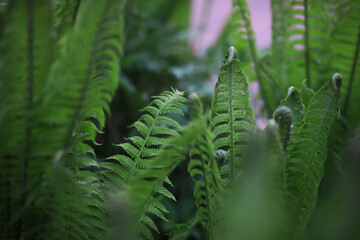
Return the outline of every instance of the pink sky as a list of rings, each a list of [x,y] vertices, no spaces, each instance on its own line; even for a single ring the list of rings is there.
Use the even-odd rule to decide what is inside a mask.
[[[205,50],[207,48],[216,42],[223,27],[231,14],[232,8],[232,0],[192,0],[192,10],[191,14],[192,22],[192,28],[194,35],[193,47],[196,53],[201,55]],[[271,43],[271,23],[270,0],[248,0],[248,4],[250,9],[252,24],[256,37],[258,49],[266,49]],[[201,32],[200,27],[203,23],[203,28]],[[203,10],[205,6],[207,9]]]

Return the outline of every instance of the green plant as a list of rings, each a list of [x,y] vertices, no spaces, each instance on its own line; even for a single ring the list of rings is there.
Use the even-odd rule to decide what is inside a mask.
[[[74,9],[72,1],[33,1],[9,1],[1,31],[1,65],[0,100],[1,104],[0,119],[0,131],[3,138],[0,144],[1,188],[0,200],[1,204],[1,238],[12,239],[36,239],[101,238],[108,225],[104,222],[106,205],[97,172],[88,171],[92,167],[99,168],[89,142],[95,142],[96,133],[104,126],[105,114],[115,90],[120,67],[119,63],[122,53],[123,36],[121,31],[123,24],[121,12],[122,2],[117,0],[97,1],[84,1]],[[56,2],[58,10],[55,16],[52,7]],[[57,29],[53,22],[54,17],[59,21]]]
[[[359,90],[357,81],[359,45],[359,4],[355,1],[345,1],[335,4],[331,1],[272,1],[273,14],[273,42],[270,52],[261,56],[256,49],[246,0],[234,1],[235,11],[229,23],[234,42],[244,54],[244,65],[235,47],[230,47],[225,56],[211,105],[203,104],[200,97],[194,93],[187,98],[184,92],[178,90],[166,91],[155,97],[142,111],[142,115],[132,126],[134,134],[126,139],[125,143],[116,144],[119,154],[98,160],[92,146],[97,144],[95,139],[105,126],[105,114],[111,114],[109,105],[119,83],[120,61],[123,54],[123,11],[125,2],[119,0],[89,1],[29,1],[12,0],[1,15],[0,134],[2,138],[0,145],[0,237],[7,239],[150,239],[163,230],[161,221],[168,221],[170,211],[165,199],[177,200],[171,190],[171,173],[184,163],[193,182],[193,200],[197,209],[185,223],[175,224],[168,234],[171,239],[201,238],[216,239],[327,239],[320,225],[331,226],[323,209],[336,209],[331,218],[339,227],[331,231],[334,239],[338,236],[350,239],[359,235],[355,227],[348,228],[338,223],[348,217],[356,224],[359,208],[352,200],[360,196],[354,183],[359,178],[356,145],[359,141],[358,131],[351,133],[359,123],[359,116],[354,108]],[[269,119],[265,130],[257,129],[254,111],[250,103],[249,83],[244,68],[259,81],[267,113],[273,113],[273,119]],[[322,192],[322,178],[327,172],[326,163],[336,158],[351,169],[336,177],[339,183],[330,193]],[[153,1],[143,5],[136,1],[145,12],[151,12],[153,2],[165,7],[166,1]],[[344,195],[338,208],[328,196]],[[332,149],[339,141],[350,146],[351,152],[339,147]],[[302,39],[294,39],[293,35],[300,35]],[[343,209],[348,215],[340,215]],[[334,71],[341,70],[342,76]],[[353,197],[345,197],[353,192]]]

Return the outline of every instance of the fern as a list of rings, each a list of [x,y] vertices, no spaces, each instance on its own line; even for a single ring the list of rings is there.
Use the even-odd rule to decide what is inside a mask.
[[[198,222],[198,217],[197,219],[196,217],[189,220],[185,223],[177,224],[173,226],[169,234],[169,240],[186,240],[190,234],[190,233],[197,224]]]
[[[335,71],[341,72],[344,77],[344,86],[342,90],[342,94],[344,98],[342,109],[344,114],[352,126],[356,125],[359,120],[359,110],[356,103],[360,101],[359,96],[360,84],[357,80],[360,75],[359,61],[360,31],[360,6],[359,2],[355,0],[349,1],[340,1],[336,7],[335,16],[337,25],[334,28],[331,33],[330,50],[333,54],[331,64]]]
[[[102,110],[107,108],[117,83],[122,40],[121,29],[120,1],[110,0],[99,3],[88,1],[80,6],[78,16],[66,39],[59,40],[66,50],[60,55],[54,50],[59,44],[54,37],[53,14],[49,1],[11,1],[7,9],[8,22],[1,30],[2,70],[0,97],[2,107],[0,115],[0,131],[9,141],[1,144],[0,156],[1,160],[1,184],[7,187],[0,193],[1,209],[1,222],[8,222],[1,230],[1,237],[18,239],[27,238],[59,238],[63,237],[89,239],[98,237],[105,232],[105,205],[103,201],[103,194],[98,187],[98,180],[95,174],[82,170],[84,166],[97,165],[94,159],[82,156],[87,153],[93,154],[93,150],[82,141],[93,140],[98,127],[84,119],[98,115],[99,129],[103,127]],[[24,61],[19,68],[19,61]],[[34,218],[38,222],[33,225]],[[108,27],[113,29],[104,31]],[[73,231],[73,236],[68,235]]]
[[[215,239],[281,239],[281,231],[283,228],[282,210],[281,208],[283,201],[281,194],[285,187],[285,176],[284,155],[277,128],[274,121],[270,120],[265,131],[259,132],[256,137],[252,138],[249,144],[249,148],[243,153],[246,157],[242,173],[237,178],[233,190],[225,200],[223,205],[224,211],[224,216],[217,226]]]
[[[247,79],[241,68],[241,62],[238,60],[236,50],[232,47],[230,47],[220,71],[219,79],[215,87],[215,93],[210,113],[210,128],[214,137],[214,142],[215,150],[221,149],[228,152],[227,162],[221,167],[220,173],[228,179],[228,181],[232,182],[242,165],[242,153],[247,144],[248,138],[251,135],[255,133],[255,125],[254,112],[250,105],[250,99]]]
[[[110,160],[100,164],[99,166],[112,170],[112,174],[116,173],[120,178],[122,183],[119,187],[123,188],[127,185],[131,184],[136,181],[141,176],[142,170],[149,167],[149,159],[159,154],[158,153],[158,146],[162,145],[166,137],[179,135],[178,131],[183,127],[173,118],[177,115],[183,115],[182,111],[178,108],[184,107],[183,103],[187,100],[183,97],[183,93],[176,90],[169,92],[165,92],[152,101],[149,106],[146,107],[141,111],[146,112],[130,127],[135,127],[141,136],[134,136],[129,138],[130,142],[127,143],[117,145],[124,149],[128,155],[117,155],[107,158]],[[121,164],[119,165],[115,164],[114,160]],[[169,114],[176,114],[170,117]],[[108,179],[111,179],[110,174]]]
[[[303,103],[299,93],[294,87],[290,87],[288,91],[287,97],[280,103],[280,107],[274,112],[274,117],[275,121],[279,123],[280,130],[280,134],[284,148],[284,151],[286,151],[288,145],[296,142],[297,133],[303,122],[304,115],[305,111],[305,107]]]
[[[23,226],[27,226],[29,218],[25,219],[25,214],[21,216],[18,212],[23,212],[29,191],[37,185],[41,177],[39,175],[46,165],[46,158],[43,157],[49,153],[39,151],[43,140],[38,136],[40,128],[35,128],[39,120],[38,107],[40,102],[37,97],[43,90],[52,61],[52,49],[54,40],[50,33],[52,32],[51,17],[51,9],[49,4],[45,2],[40,3],[19,1],[10,1],[5,13],[6,21],[2,26],[1,33],[1,58],[0,99],[0,132],[5,140],[0,142],[1,185],[3,189],[0,196],[1,206],[1,222],[8,222],[4,229],[0,229],[3,238],[20,238]]]
[[[151,159],[159,155],[160,151],[158,147],[163,145],[166,138],[179,136],[178,132],[183,128],[175,119],[176,116],[184,114],[181,109],[186,101],[183,96],[183,92],[174,89],[172,92],[165,92],[155,98],[149,105],[141,111],[145,112],[138,121],[130,125],[138,130],[140,136],[134,136],[129,138],[130,142],[117,145],[123,148],[127,155],[120,154],[110,157],[104,162],[100,164],[101,167],[109,170],[103,174],[111,185],[121,189],[131,186],[145,177],[146,170],[152,168]],[[149,232],[148,227],[158,231],[152,219],[146,215],[141,216],[141,222],[146,225],[141,230],[146,238],[151,238]],[[147,203],[146,211],[154,213],[166,220],[162,213],[167,211],[158,205],[162,202],[156,203],[152,201]],[[157,192],[175,201],[174,197],[165,187],[157,188]]]
[[[157,156],[149,160],[149,167],[145,169],[137,181],[132,184],[129,189],[129,194],[131,201],[131,206],[136,215],[138,220],[137,231],[145,236],[145,238],[152,238],[151,234],[146,225],[151,225],[143,221],[144,218],[149,219],[145,213],[150,212],[154,202],[157,198],[159,190],[164,189],[163,183],[168,181],[167,177],[181,161],[185,160],[185,155],[190,144],[200,135],[208,131],[201,120],[198,121],[192,121],[189,125],[185,126],[180,135],[167,139],[162,145],[162,149]]]
[[[290,9],[291,5],[291,1],[275,0],[271,0],[272,20],[272,33],[271,52],[274,53],[270,56],[272,64],[270,62],[266,65],[271,65],[272,67],[271,69],[276,72],[276,77],[272,77],[272,79],[278,78],[282,84],[281,88],[288,83],[286,77],[286,53],[289,35],[289,31],[288,27],[289,23],[289,14],[291,13]]]
[[[279,124],[279,130],[284,151],[286,151],[286,149],[288,145],[290,137],[290,133],[293,119],[293,115],[291,109],[287,107],[283,106],[277,108],[273,115],[274,120]]]
[[[307,84],[307,80],[305,79],[302,84],[302,87],[299,93],[301,97],[302,101],[303,102],[305,106],[307,106],[310,100],[313,96],[315,94],[313,90],[314,89],[309,88]]]
[[[188,166],[188,171],[195,182],[194,195],[197,208],[196,214],[201,223],[209,232],[210,238],[213,236],[213,228],[219,220],[218,212],[221,205],[221,200],[222,190],[221,179],[217,165],[217,163],[213,156],[214,152],[212,140],[210,132],[206,132],[196,138],[195,145],[190,148],[190,160]]]
[[[289,214],[294,220],[290,228],[290,232],[294,236],[302,233],[315,207],[317,198],[318,188],[323,175],[323,170],[327,152],[327,140],[330,133],[331,126],[336,117],[339,106],[340,100],[341,83],[342,79],[339,74],[335,74],[331,81],[327,82],[311,99],[304,116],[304,121],[297,133],[297,141],[289,146],[286,158],[286,172],[287,186],[285,195],[287,202]]]

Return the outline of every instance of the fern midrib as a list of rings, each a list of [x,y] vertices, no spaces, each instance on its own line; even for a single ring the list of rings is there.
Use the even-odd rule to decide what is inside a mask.
[[[148,133],[145,139],[143,144],[142,145],[140,150],[135,159],[135,163],[131,171],[131,172],[130,176],[129,181],[130,186],[133,182],[133,178],[135,171],[137,168],[138,163],[142,152],[150,136],[152,130],[155,125],[156,121],[160,114],[163,107],[167,105],[170,101],[172,101],[175,96],[175,94],[174,93],[159,109],[159,110],[154,119],[154,121],[150,128]]]
[[[329,110],[332,104],[337,90],[334,90],[332,94],[329,102],[324,113],[321,117],[321,121],[320,126],[321,126],[315,135],[316,137],[315,144],[310,144],[312,145],[311,150],[312,153],[315,153],[315,149],[319,149],[318,144],[318,139],[320,135],[320,133],[323,128],[324,123],[325,119],[329,112]],[[314,165],[313,163],[315,162],[314,158],[314,154],[311,154],[311,160],[310,165],[307,169],[306,174],[307,177],[312,171],[312,166]],[[309,182],[309,178],[308,176],[305,180],[305,182],[304,186],[306,186],[306,188],[303,188],[300,195],[303,196],[304,196],[305,189],[307,189],[307,187]],[[297,213],[296,215],[297,217],[302,215],[301,211],[301,207],[297,209]],[[304,202],[303,199],[305,198],[301,198],[301,200],[299,206],[302,206]]]
[[[27,40],[28,44],[27,49],[28,59],[28,97],[27,116],[26,129],[25,144],[24,157],[22,178],[21,185],[20,208],[24,207],[26,195],[25,191],[26,191],[28,176],[28,168],[30,156],[30,148],[31,144],[30,141],[32,133],[31,129],[32,121],[33,96],[34,78],[34,17],[34,8],[33,4],[34,4],[33,0],[27,0],[27,32],[28,36]],[[23,222],[20,218],[17,223],[17,230],[15,239],[20,239],[22,234],[22,226]]]
[[[360,44],[360,25],[358,31],[357,43],[355,52],[354,56],[353,63],[350,76],[350,79],[346,95],[346,97],[343,111],[344,113],[345,116],[346,114],[350,99],[352,87],[355,77],[355,73],[358,59]]]
[[[233,109],[232,102],[233,98],[232,93],[232,62],[230,62],[229,69],[229,108],[230,133],[230,143],[231,161],[231,182],[233,182],[235,177],[235,170],[236,172],[235,166],[236,168],[235,159],[235,154],[234,137],[234,133],[233,128],[234,130],[233,115]]]

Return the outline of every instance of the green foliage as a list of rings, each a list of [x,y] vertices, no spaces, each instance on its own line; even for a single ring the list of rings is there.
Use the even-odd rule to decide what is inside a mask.
[[[193,229],[198,222],[198,220],[197,218],[193,218],[191,219],[185,223],[179,224],[177,224],[174,226],[169,234],[169,240],[186,240],[189,235],[189,234]]]
[[[107,185],[112,186],[116,189],[124,189],[130,187],[137,188],[132,186],[134,183],[141,182],[150,177],[148,170],[153,168],[154,164],[151,160],[160,153],[157,147],[163,145],[167,137],[177,137],[182,127],[176,120],[177,115],[184,115],[180,108],[183,108],[186,100],[183,96],[183,93],[177,90],[170,92],[165,92],[158,96],[146,107],[141,111],[145,112],[138,121],[131,125],[136,128],[140,134],[129,138],[130,142],[117,145],[127,153],[127,155],[120,154],[110,157],[104,162],[99,165],[106,170],[102,174],[108,181]],[[158,198],[156,198],[145,202],[146,206],[144,212],[152,213],[167,221],[163,214],[167,212],[166,208],[162,205]],[[140,221],[142,225],[139,232],[149,239],[151,235],[148,226],[158,232],[156,225],[150,217],[145,215],[140,216]],[[158,193],[174,200],[176,199],[164,186],[157,189]],[[137,196],[136,199],[142,200],[140,196]],[[135,208],[142,208],[141,204]]]
[[[142,116],[131,125],[132,132],[125,142],[115,145],[116,155],[101,159],[92,146],[98,145],[96,136],[104,130],[106,116],[113,112],[110,105],[119,85],[126,94],[121,100],[125,103],[136,89],[135,99],[147,91],[154,92],[144,82],[160,75],[159,82],[165,81],[160,90],[176,79],[190,80],[205,69],[199,65],[190,70],[186,59],[192,57],[189,53],[181,60],[174,57],[187,46],[178,34],[172,39],[160,41],[188,24],[181,18],[188,9],[186,2],[160,0],[127,2],[119,0],[89,1],[55,0],[51,1],[13,0],[0,10],[0,136],[0,239],[153,239],[167,229],[163,223],[175,219],[183,224],[174,224],[168,235],[171,239],[205,238],[212,239],[319,239],[356,237],[359,207],[347,195],[360,199],[354,182],[358,182],[358,131],[352,132],[359,123],[358,101],[359,9],[358,1],[273,0],[273,40],[270,51],[261,57],[256,47],[246,0],[234,0],[234,11],[229,24],[233,42],[240,50],[230,47],[221,66],[211,105],[202,102],[199,95],[191,93],[187,107],[185,93],[179,90],[165,91],[157,96],[141,111]],[[193,185],[182,184],[181,188],[192,191],[189,218],[168,218],[175,210],[168,200],[176,200],[181,194],[169,191],[169,186],[179,185],[179,181],[171,181],[173,174],[186,165],[190,176],[180,171]],[[244,69],[252,69],[249,75],[259,81],[267,112],[274,112],[265,130],[256,129],[254,111],[250,104],[249,83]],[[128,41],[124,49],[124,27],[128,37],[138,37],[136,41]],[[168,46],[181,42],[180,51]],[[120,70],[120,61],[125,51],[124,68]],[[322,231],[334,225],[328,235]],[[123,23],[123,18],[129,19],[127,27]],[[336,69],[345,77],[337,73],[328,79]],[[281,99],[288,86],[287,97]],[[167,30],[158,30],[165,23]],[[154,22],[147,21],[155,14]],[[340,220],[351,224],[339,224]]]
[[[201,120],[191,122],[191,123],[185,126],[181,134],[167,140],[163,145],[162,149],[157,156],[149,161],[149,168],[145,169],[143,175],[135,182],[131,186],[129,190],[130,194],[130,198],[132,201],[132,207],[141,222],[145,212],[146,213],[150,209],[152,204],[156,199],[156,195],[163,187],[163,182],[169,182],[167,177],[176,167],[181,161],[185,160],[185,158],[189,145],[196,140],[198,134],[203,134],[208,130]],[[146,233],[146,227],[140,226],[140,230]],[[151,235],[145,235],[146,238],[151,238]]]
[[[225,58],[224,63],[220,70],[219,79],[215,87],[215,93],[210,113],[210,128],[214,137],[214,144],[215,150],[223,150],[227,152],[226,163],[220,163],[220,174],[225,177],[227,184],[231,183],[236,176],[239,169],[242,165],[243,159],[241,155],[250,135],[254,134],[255,130],[255,123],[254,112],[250,105],[250,98],[247,77],[243,72],[241,67],[241,63],[238,59],[237,53],[234,47],[230,47]]]
[[[232,38],[231,44],[236,48],[241,50],[246,49],[246,53],[249,57],[253,66],[253,72],[257,81],[258,81],[261,87],[260,90],[262,95],[265,100],[266,110],[272,111],[276,107],[276,103],[273,95],[269,95],[273,93],[269,90],[269,86],[261,72],[259,59],[258,52],[256,48],[256,43],[254,33],[251,25],[251,21],[249,8],[246,0],[233,0],[233,8],[234,8],[232,16],[230,20],[230,25],[231,29],[230,33]]]
[[[194,146],[190,148],[190,159],[188,167],[188,171],[195,182],[194,195],[197,208],[196,216],[200,220],[203,226],[209,230],[209,234],[212,235],[212,230],[219,219],[217,215],[218,209],[221,205],[221,200],[222,184],[216,160],[213,155],[214,149],[210,132],[205,132],[204,134],[199,136],[196,140]]]
[[[326,159],[327,151],[327,140],[329,136],[332,124],[337,116],[340,103],[340,99],[342,78],[339,74],[335,74],[322,88],[318,90],[310,101],[304,116],[304,122],[299,129],[297,133],[297,139],[289,147],[286,158],[286,169],[287,189],[285,196],[289,205],[289,217],[295,221],[290,228],[291,235],[296,236],[302,233],[312,214],[315,208],[316,204],[319,184],[323,176],[324,167],[324,163]]]
[[[114,0],[100,2],[88,1],[80,5],[76,20],[67,33],[56,33],[53,22],[53,9],[48,1],[10,1],[6,11],[6,20],[1,30],[1,86],[0,95],[1,103],[0,132],[6,141],[1,141],[0,147],[1,181],[2,190],[0,195],[1,207],[1,223],[1,234],[2,238],[21,239],[54,239],[65,238],[84,239],[101,238],[106,227],[104,220],[105,206],[96,175],[88,171],[84,167],[97,165],[91,156],[83,155],[94,151],[83,141],[94,141],[96,133],[105,124],[103,111],[107,109],[116,86],[123,41],[122,32],[122,16],[118,14],[121,10],[122,2]]]

